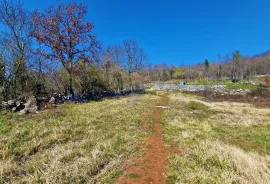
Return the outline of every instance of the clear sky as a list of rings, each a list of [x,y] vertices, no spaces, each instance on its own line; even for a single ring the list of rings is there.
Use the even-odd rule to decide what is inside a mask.
[[[217,59],[218,54],[224,55],[239,49],[242,55],[254,55],[270,49],[270,0],[83,0],[74,0],[78,2],[85,2],[88,6],[88,19],[95,24],[95,31],[98,39],[105,44],[114,44],[120,43],[125,39],[136,39],[139,43],[147,52],[151,62],[156,63],[166,62],[168,65],[173,64],[178,66],[183,60],[186,65],[204,61],[206,58],[212,61]],[[50,5],[70,2],[73,0],[24,0],[25,7],[29,9],[38,9],[42,10]]]

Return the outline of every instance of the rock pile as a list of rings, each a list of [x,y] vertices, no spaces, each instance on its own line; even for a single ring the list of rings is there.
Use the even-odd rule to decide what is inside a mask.
[[[4,100],[1,104],[1,109],[4,110],[15,112],[17,112],[23,109],[24,109],[25,106],[24,106],[23,102],[20,101],[10,100],[6,102]]]
[[[0,110],[2,110],[14,112],[19,112],[21,114],[33,113],[37,113],[38,108],[37,103],[37,101],[35,97],[32,97],[28,99],[26,103],[25,103],[22,101],[8,100],[7,102],[3,101],[1,104],[1,108]]]
[[[233,90],[225,89],[225,86],[223,85],[215,86],[217,85],[206,86],[208,85],[188,85],[170,84],[156,84],[149,90],[170,90],[187,91],[202,91],[211,90],[209,91],[220,93],[226,95],[224,94],[237,95],[242,94],[246,94],[251,91],[246,89]]]
[[[225,87],[221,85],[217,86],[212,86],[196,85],[187,85],[171,84],[158,84],[154,85],[151,89],[152,90],[172,90],[189,91],[201,91],[206,89],[209,88],[217,90],[223,90],[224,88]]]
[[[20,111],[20,114],[34,113],[38,113],[37,99],[34,97],[30,97],[32,98],[29,98],[27,102],[24,104],[25,108]]]

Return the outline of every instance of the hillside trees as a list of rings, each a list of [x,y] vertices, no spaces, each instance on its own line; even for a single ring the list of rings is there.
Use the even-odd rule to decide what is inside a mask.
[[[124,49],[122,45],[110,45],[112,46],[107,46],[103,56],[104,60],[103,67],[105,71],[105,80],[108,86],[111,91],[116,91],[118,92],[123,91],[124,87],[124,72],[122,69],[124,58]]]
[[[125,40],[120,44],[107,46],[99,44],[93,32],[93,24],[86,20],[87,9],[84,4],[71,3],[48,8],[43,12],[35,11],[31,13],[24,9],[23,4],[17,0],[0,0],[0,88],[0,99],[2,100],[26,98],[31,95],[39,96],[38,94],[46,95],[56,93],[54,92],[68,94],[68,93],[97,94],[104,91],[109,92],[120,93],[124,91],[134,91],[144,84],[154,81],[168,81],[172,79],[189,81],[206,79],[215,80],[218,84],[220,79],[225,78],[232,78],[235,83],[238,77],[243,77],[249,80],[252,76],[270,74],[270,55],[264,54],[251,57],[246,56],[241,58],[239,51],[225,55],[225,57],[218,56],[219,62],[206,60],[194,65],[187,65],[181,64],[180,67],[170,66],[166,62],[159,64],[148,63],[149,59],[145,51],[137,41],[132,39]]]
[[[37,28],[33,31],[33,35],[36,39],[44,48],[37,50],[37,53],[41,55],[46,57],[47,59],[61,63],[63,68],[68,72],[69,84],[68,88],[70,93],[74,95],[73,85],[73,81],[74,69],[77,65],[79,61],[87,62],[91,62],[93,57],[95,56],[96,49],[98,48],[98,43],[95,37],[92,32],[93,28],[94,28],[93,24],[86,20],[86,16],[87,10],[86,5],[82,4],[71,3],[67,5],[59,5],[56,7],[50,7],[43,13],[36,11],[32,14],[32,19]]]

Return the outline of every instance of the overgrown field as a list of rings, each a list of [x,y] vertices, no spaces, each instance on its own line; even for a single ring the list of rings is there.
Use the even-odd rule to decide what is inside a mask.
[[[146,134],[151,131],[151,121],[149,114],[149,106],[155,105],[158,101],[160,97],[147,95],[134,95],[134,96],[117,99],[111,99],[85,104],[68,104],[49,110],[44,111],[36,115],[19,116],[14,114],[6,115],[0,117],[0,183],[93,183],[97,181],[100,183],[112,183],[122,171],[122,166],[126,160],[136,154],[138,149],[138,145]]]
[[[247,103],[217,102],[206,102],[199,96],[174,92],[163,92],[159,91],[143,95],[134,95],[127,97],[105,100],[83,104],[66,104],[47,110],[35,115],[20,116],[15,114],[1,115],[0,120],[0,183],[114,183],[118,177],[125,172],[125,168],[135,156],[143,156],[139,145],[144,141],[144,136],[153,134],[151,112],[156,105],[162,105],[160,96],[169,96],[169,107],[164,110],[161,119],[165,144],[171,144],[179,150],[169,155],[169,165],[165,166],[167,170],[168,183],[252,183],[265,184],[270,182],[270,109],[264,108],[259,108]],[[135,176],[130,174],[131,178]]]
[[[180,93],[169,93],[171,109],[164,112],[163,118],[164,134],[168,143],[176,143],[181,153],[179,154],[171,154],[170,159],[170,164],[168,167],[168,182],[171,183],[262,183],[270,183],[270,109],[258,109],[249,104],[221,102],[219,103],[208,103],[193,95],[184,95]]]

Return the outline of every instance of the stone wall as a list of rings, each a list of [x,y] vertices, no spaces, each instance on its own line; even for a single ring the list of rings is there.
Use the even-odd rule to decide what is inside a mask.
[[[211,88],[215,90],[223,90],[224,88],[224,86],[222,85],[216,86],[212,86],[196,85],[198,86],[194,85],[187,85],[171,84],[156,84],[150,89],[153,90],[172,90],[189,91],[199,91],[204,90],[208,88]]]

